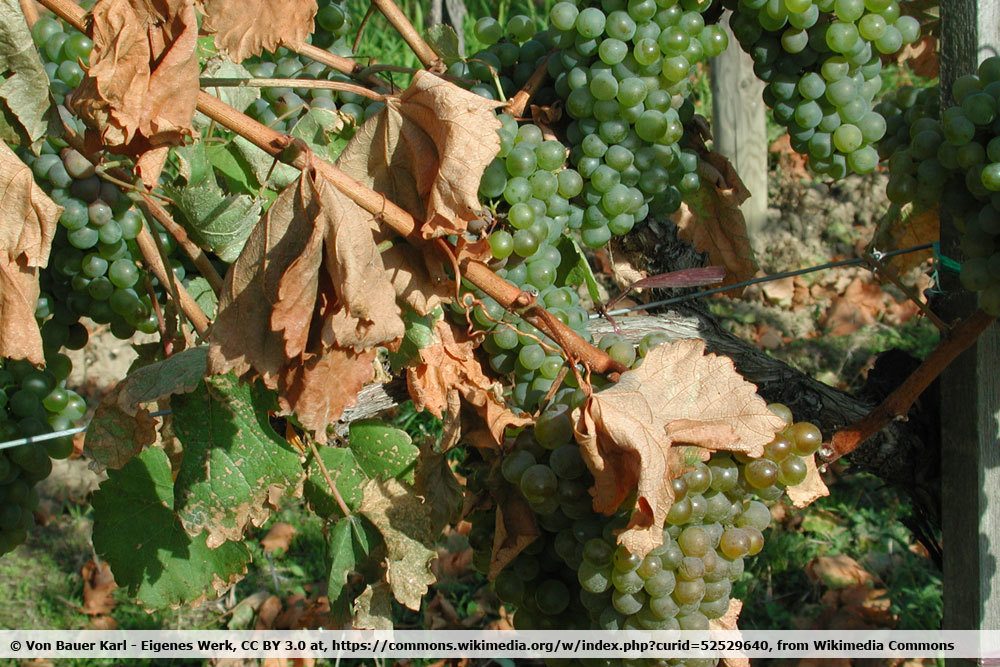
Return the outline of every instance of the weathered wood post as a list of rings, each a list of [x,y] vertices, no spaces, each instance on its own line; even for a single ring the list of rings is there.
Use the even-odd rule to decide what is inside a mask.
[[[722,22],[729,36],[729,49],[711,61],[712,129],[715,150],[729,158],[738,174],[752,195],[741,207],[752,239],[755,231],[760,230],[766,220],[768,171],[768,152],[765,109],[762,97],[764,85],[754,74],[752,59],[741,48],[729,27],[728,11]]]
[[[944,555],[944,628],[1000,630],[1000,452],[1000,327],[994,325],[942,375],[942,503]],[[942,105],[949,105],[951,85],[957,77],[974,72],[979,62],[1000,52],[1000,0],[950,0],[941,3],[942,24],[941,59]],[[975,308],[975,298],[962,292],[949,296],[941,309],[946,319],[966,315]],[[959,258],[957,231],[949,224],[947,210],[942,211],[942,254]],[[945,289],[957,289],[956,280]]]

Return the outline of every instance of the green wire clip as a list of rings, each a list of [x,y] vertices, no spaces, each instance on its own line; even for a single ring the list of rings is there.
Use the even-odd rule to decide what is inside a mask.
[[[940,250],[940,243],[936,241],[933,245],[933,249],[935,261],[939,268],[956,273],[960,273],[961,269],[961,263],[942,254]]]

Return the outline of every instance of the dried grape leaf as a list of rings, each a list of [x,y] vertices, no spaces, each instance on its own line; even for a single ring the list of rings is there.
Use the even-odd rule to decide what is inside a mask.
[[[137,170],[147,188],[156,186],[169,146],[179,145],[195,133],[192,126],[199,86],[199,64],[196,51],[198,28],[194,4],[186,0],[162,0],[152,3],[141,0],[98,0],[92,9],[89,32],[94,44],[89,69],[81,84],[72,94],[68,104],[96,135],[90,141],[138,158]]]
[[[673,219],[678,228],[678,238],[689,243],[698,251],[708,253],[710,264],[726,267],[726,283],[741,282],[754,276],[759,268],[750,242],[744,217],[740,205],[751,195],[727,159],[716,153],[707,153],[700,164],[701,185],[695,193],[687,197]]]
[[[804,508],[819,498],[830,495],[830,491],[823,480],[815,461],[815,455],[803,457],[807,468],[807,476],[800,484],[787,488],[787,494],[793,505],[798,508]]]
[[[504,432],[508,426],[518,427],[533,423],[528,415],[513,413],[503,400],[499,385],[485,374],[474,352],[475,344],[472,340],[459,339],[454,328],[446,322],[440,321],[434,325],[440,341],[419,350],[420,363],[408,369],[407,382],[409,393],[417,410],[427,410],[440,419],[448,406],[448,391],[456,388],[464,400],[474,406],[483,418],[496,444],[502,443]]]
[[[483,172],[499,151],[499,122],[494,112],[499,104],[465,90],[426,71],[420,71],[414,76],[412,84],[401,96],[388,98],[385,109],[364,124],[342,153],[337,166],[366,185],[384,194],[424,223],[421,232],[426,239],[464,232],[470,221],[481,215],[478,190]]]
[[[302,44],[313,31],[313,20],[317,12],[317,0],[286,0],[279,2],[264,0],[200,0],[205,15],[203,25],[206,32],[215,34],[215,42],[218,48],[223,51],[235,62],[240,62],[253,55],[259,55],[265,50],[272,52],[284,45],[294,47]]]
[[[22,162],[6,144],[0,143],[0,251],[0,322],[5,323],[0,329],[0,357],[26,359],[35,364],[44,363],[41,335],[34,315],[39,292],[39,270],[47,265],[52,242],[62,207],[55,204],[35,182],[30,168]]]
[[[729,358],[706,353],[704,340],[682,340],[653,348],[638,369],[624,373],[616,385],[592,395],[574,413],[576,438],[584,458],[595,479],[594,510],[611,515],[637,490],[637,498],[629,526],[618,538],[631,552],[643,555],[662,543],[662,527],[673,500],[671,480],[683,473],[683,458],[676,447],[693,446],[709,451],[734,451],[757,457],[785,423],[768,410],[765,401],[756,394],[756,387],[742,378]]]
[[[0,5],[0,72],[4,73],[0,86],[0,97],[3,114],[0,118],[0,126],[11,120],[16,122],[9,137],[6,131],[2,132],[4,139],[21,141],[25,144],[37,146],[50,131],[48,118],[50,108],[49,81],[18,2],[14,0],[1,0]]]

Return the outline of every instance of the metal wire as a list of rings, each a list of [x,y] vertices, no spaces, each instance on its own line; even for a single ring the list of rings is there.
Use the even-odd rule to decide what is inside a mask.
[[[696,292],[659,301],[618,309],[604,313],[592,313],[589,319],[598,319],[604,316],[618,316],[639,310],[650,310],[743,287],[806,274],[831,268],[868,264],[867,258],[861,257],[836,261],[792,271],[781,272],[744,281],[737,283]],[[31,436],[1,443],[0,450],[48,441],[66,436],[71,436],[86,431],[90,425],[89,421],[87,425],[36,436]],[[895,256],[923,250],[935,249],[936,243],[927,243],[907,248],[879,253],[877,259],[881,261]],[[170,409],[151,413],[152,417],[164,416],[171,413]]]
[[[598,319],[605,316],[618,316],[639,310],[650,310],[728,291],[748,286],[806,274],[831,268],[856,265],[861,265],[869,263],[868,258],[860,257],[831,262],[806,268],[772,274],[755,278],[740,282],[657,301],[618,309],[604,313],[592,313],[589,319]],[[895,256],[923,250],[933,249],[935,244],[927,243],[907,248],[880,253],[879,260],[887,259]]]
[[[56,439],[66,436],[71,436],[86,431],[92,422],[89,422],[82,426],[62,430],[36,436],[30,436],[18,439],[0,443],[0,450],[22,446],[30,444],[34,444]],[[162,410],[150,414],[150,416],[155,417],[171,414],[171,410]]]

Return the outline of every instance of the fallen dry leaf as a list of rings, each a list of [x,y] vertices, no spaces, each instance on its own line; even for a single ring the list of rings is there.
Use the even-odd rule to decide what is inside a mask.
[[[698,191],[689,197],[673,217],[680,239],[689,243],[698,251],[708,253],[710,264],[726,267],[726,283],[741,282],[754,276],[759,268],[755,259],[748,235],[746,223],[740,206],[750,195],[730,163],[721,155],[710,152],[704,155],[699,167],[701,185]]]
[[[114,592],[117,586],[108,563],[104,561],[99,562],[90,560],[84,564],[81,573],[83,580],[83,602],[82,613],[92,616],[100,616],[110,614],[115,607]]]
[[[287,553],[291,543],[296,533],[295,527],[290,524],[282,522],[276,522],[261,540],[261,545],[266,553],[273,553],[279,550]]]
[[[875,323],[880,313],[884,310],[886,295],[878,283],[866,276],[855,278],[847,287],[842,295],[834,298],[832,305],[825,314],[821,322],[830,336],[845,336]]]
[[[824,482],[815,462],[815,456],[803,457],[807,467],[807,476],[800,484],[787,488],[786,492],[793,505],[798,508],[804,508],[819,498],[830,495],[830,491]]]
[[[665,517],[673,502],[671,480],[683,473],[683,457],[678,446],[691,445],[709,451],[735,451],[756,457],[786,423],[769,411],[764,400],[756,394],[756,387],[742,378],[729,358],[705,353],[705,342],[700,340],[683,340],[653,348],[638,369],[624,373],[616,385],[592,395],[574,413],[574,429],[582,454],[596,481],[592,491],[595,511],[613,514],[633,492],[639,492],[629,525],[617,540],[632,552],[643,556],[661,543]]]
[[[474,352],[475,345],[473,341],[459,337],[454,327],[442,320],[434,326],[440,342],[423,348],[419,351],[420,363],[408,369],[407,382],[409,393],[417,410],[426,410],[441,419],[448,405],[449,390],[456,388],[464,400],[475,407],[477,411],[485,420],[495,444],[499,445],[508,426],[520,427],[533,423],[529,415],[516,415],[504,403],[499,385],[485,374]]]
[[[44,362],[41,336],[34,315],[39,292],[39,269],[47,265],[52,242],[62,207],[55,204],[35,182],[30,168],[22,162],[6,144],[0,142],[0,250],[0,322],[5,323],[0,329],[0,357],[28,360],[36,365]]]
[[[161,0],[155,3],[142,0],[97,0],[91,12],[89,33],[94,43],[90,67],[82,82],[69,99],[69,105],[97,135],[89,141],[138,158],[137,169],[146,187],[156,186],[169,147],[179,145],[194,134],[192,124],[199,87],[199,66],[196,50],[198,27],[195,9],[192,0]]]
[[[815,581],[820,581],[828,587],[838,589],[856,585],[868,585],[874,581],[873,575],[867,571],[854,559],[846,555],[841,554],[834,556],[819,556],[806,567],[806,574]]]
[[[390,97],[382,111],[363,125],[338,159],[338,166],[353,177],[386,196],[424,223],[420,232],[427,239],[462,233],[470,222],[481,214],[478,192],[481,175],[500,149],[498,130],[501,125],[494,110],[502,104],[488,100],[426,71],[418,71],[409,88],[398,97]]]
[[[215,45],[235,62],[241,62],[251,56],[260,55],[264,49],[273,53],[280,46],[300,46],[313,31],[313,20],[318,10],[316,0],[285,0],[281,2],[271,2],[267,0],[200,0],[205,14],[203,27],[206,32],[215,34]]]

